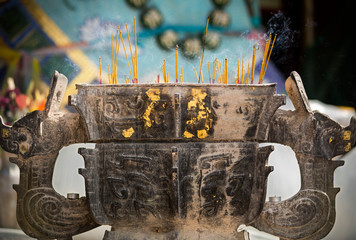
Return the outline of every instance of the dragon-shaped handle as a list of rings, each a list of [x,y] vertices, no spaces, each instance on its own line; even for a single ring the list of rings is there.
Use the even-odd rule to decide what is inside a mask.
[[[52,179],[55,163],[60,150],[63,146],[79,142],[84,142],[86,138],[86,134],[80,123],[80,118],[78,114],[64,114],[58,112],[67,84],[67,78],[56,71],[53,76],[48,97],[44,111],[35,111],[28,114],[17,121],[11,127],[4,125],[0,116],[0,144],[3,149],[12,153],[17,154],[17,157],[9,159],[20,167],[20,181],[18,185],[14,185],[17,195],[17,220],[22,230],[29,236],[40,239],[67,239],[74,235],[87,231],[97,226],[91,217],[86,199],[83,197],[79,199],[69,199],[57,193],[53,188],[52,183]]]
[[[333,157],[344,154],[349,151],[355,145],[356,131],[356,117],[352,117],[350,125],[344,128],[328,117],[316,111],[312,111],[300,77],[297,72],[292,72],[290,76],[286,81],[286,90],[296,110],[292,111],[277,110],[270,124],[268,141],[282,144],[290,146],[295,152],[300,169],[301,179],[301,188],[299,192],[291,198],[284,201],[276,202],[266,202],[262,215],[252,224],[259,229],[277,236],[283,239],[320,239],[324,237],[329,233],[333,226],[335,221],[335,198],[340,189],[333,186],[333,175],[336,168],[343,165],[345,161],[337,160],[332,160]]]

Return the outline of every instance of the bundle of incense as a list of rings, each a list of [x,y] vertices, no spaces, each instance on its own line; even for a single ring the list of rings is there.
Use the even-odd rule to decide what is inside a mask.
[[[271,49],[270,47],[271,41],[271,34],[269,34],[269,38],[267,43],[265,47],[264,57],[263,58],[260,74],[259,80],[259,84],[261,84],[265,75],[267,67],[272,50],[275,42],[276,36],[275,34],[275,36],[272,45]],[[268,58],[267,60],[267,56],[268,54]]]
[[[271,54],[273,49],[277,34],[276,36],[275,34],[274,39],[272,45],[272,47],[270,49],[266,65],[264,70],[263,77],[263,79],[266,73],[267,68]]]

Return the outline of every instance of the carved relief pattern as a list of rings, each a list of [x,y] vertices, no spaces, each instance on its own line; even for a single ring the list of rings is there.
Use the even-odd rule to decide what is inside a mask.
[[[102,199],[106,213],[110,218],[124,221],[138,219],[144,219],[151,217],[162,219],[171,216],[172,212],[171,179],[170,177],[171,173],[169,169],[167,172],[167,163],[162,163],[162,161],[167,161],[169,151],[157,149],[150,154],[149,152],[138,154],[131,150],[119,145],[113,145],[115,149],[113,150],[106,149],[105,154],[105,158],[103,195]]]

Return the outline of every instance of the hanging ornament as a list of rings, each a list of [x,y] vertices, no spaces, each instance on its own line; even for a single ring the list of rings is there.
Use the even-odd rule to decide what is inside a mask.
[[[230,16],[224,10],[220,9],[214,9],[210,14],[211,24],[212,26],[221,27],[225,27],[229,26],[230,22]]]
[[[211,32],[207,32],[206,41],[206,47],[211,50],[216,49],[220,44],[220,34],[218,32],[210,31]],[[204,41],[204,34],[202,34],[201,37],[202,41]]]
[[[140,16],[141,22],[143,26],[150,29],[154,29],[159,27],[162,24],[163,20],[162,14],[159,12],[157,8],[153,7],[152,7],[143,11]]]
[[[167,30],[162,33],[163,34],[158,35],[157,40],[159,44],[163,49],[168,50],[175,48],[177,44],[179,39],[178,35],[175,31],[171,30]]]
[[[199,38],[195,37],[190,37],[183,40],[182,46],[183,52],[183,53],[186,57],[193,58],[200,54],[202,49],[202,42]]]
[[[231,0],[212,0],[212,1],[216,7],[223,7],[227,5],[230,1]]]
[[[140,8],[144,6],[147,2],[147,0],[126,0],[127,3],[131,6],[135,8]]]

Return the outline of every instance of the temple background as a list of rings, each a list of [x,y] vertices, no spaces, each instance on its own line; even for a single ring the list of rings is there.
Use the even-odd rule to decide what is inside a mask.
[[[195,56],[187,56],[181,47],[186,39],[201,39],[204,32],[207,16],[216,8],[211,0],[187,1],[189,0],[171,1],[148,0],[146,7],[157,9],[163,19],[161,25],[153,29],[144,27],[140,19],[146,8],[132,8],[125,0],[59,0],[55,1],[41,0],[0,0],[0,73],[1,97],[8,89],[8,78],[12,77],[17,88],[23,93],[35,99],[46,96],[53,72],[57,70],[68,77],[69,83],[66,95],[75,94],[75,83],[99,83],[99,69],[98,58],[101,57],[104,68],[103,81],[107,81],[107,68],[111,58],[111,34],[116,35],[117,24],[121,26],[127,51],[128,45],[125,24],[128,24],[132,45],[134,40],[133,29],[133,17],[137,20],[139,82],[154,82],[158,74],[162,74],[161,67],[165,58],[171,81],[174,81],[174,65],[175,51],[163,49],[158,40],[159,36],[169,29],[177,33],[179,49],[179,65],[184,68],[184,82],[197,82],[193,68],[199,69],[198,57],[201,53],[201,47]],[[224,27],[209,26],[209,30],[218,34],[218,45],[204,50],[203,76],[208,79],[207,64],[217,58],[221,61],[226,57],[229,62],[229,82],[233,84],[237,61],[251,56],[253,44],[260,46],[257,57],[256,73],[259,73],[262,58],[263,44],[267,37],[267,33],[278,34],[266,75],[266,82],[277,82],[277,93],[284,93],[284,81],[293,70],[298,71],[304,82],[308,96],[312,100],[312,108],[323,111],[346,124],[356,105],[355,76],[353,70],[355,46],[355,27],[353,26],[351,0],[346,0],[339,3],[329,0],[306,0],[302,1],[280,0],[231,0],[223,9],[231,21]],[[345,165],[335,171],[335,187],[341,187],[341,191],[337,196],[337,219],[333,229],[326,239],[354,239],[355,234],[356,210],[353,206],[356,201],[356,192],[354,187],[356,176],[355,149],[344,157]],[[290,149],[278,144],[268,164],[275,166],[275,171],[269,176],[268,196],[278,195],[285,199],[298,191],[300,184],[297,163]],[[83,167],[83,160],[76,149],[84,145],[75,145],[63,149],[57,163],[53,183],[57,191],[64,195],[68,192],[77,192],[84,196],[84,179],[77,173],[77,169]],[[120,83],[124,83],[124,76],[130,75],[123,50],[120,49],[118,64],[119,71],[118,78]],[[96,230],[73,239],[100,239],[102,232]],[[64,103],[62,107],[62,111],[73,111]],[[286,108],[293,109],[289,101]]]

